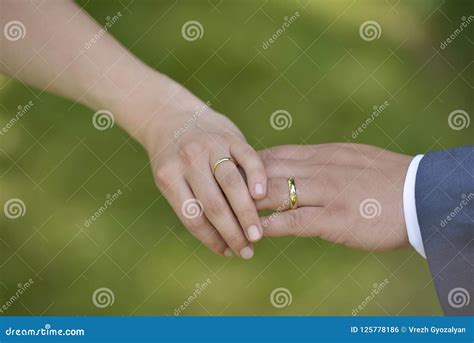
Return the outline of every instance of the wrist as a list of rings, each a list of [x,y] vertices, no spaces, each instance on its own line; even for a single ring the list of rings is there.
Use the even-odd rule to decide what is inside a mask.
[[[128,89],[119,96],[115,96],[102,107],[112,112],[117,123],[148,150],[151,146],[155,145],[158,140],[168,141],[170,136],[172,136],[174,128],[180,125],[183,120],[181,117],[192,111],[192,109],[203,104],[200,100],[193,95],[185,88],[165,75],[153,71],[141,80]]]

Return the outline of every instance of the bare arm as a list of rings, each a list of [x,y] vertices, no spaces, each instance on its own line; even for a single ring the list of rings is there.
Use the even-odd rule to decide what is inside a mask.
[[[173,91],[178,91],[181,87],[169,78],[149,68],[127,50],[109,34],[103,34],[104,28],[98,25],[91,17],[72,1],[44,1],[8,0],[2,2],[2,28],[10,21],[20,21],[24,26],[25,37],[21,39],[11,38],[5,34],[1,36],[2,51],[0,68],[2,72],[39,88],[79,102],[95,110],[106,109],[112,111],[116,120],[129,131],[139,131],[139,123],[144,121],[145,113],[135,113],[131,116],[128,108],[123,107],[146,102],[146,97],[158,94],[162,100],[169,98]],[[144,144],[144,135],[136,132],[134,136]],[[94,43],[89,43],[94,36],[101,37]]]
[[[2,27],[13,21],[20,21],[26,28],[25,38],[13,39],[6,34],[1,37],[1,70],[8,75],[47,91],[55,93],[79,102],[97,111],[106,110],[111,112],[116,122],[143,144],[148,153],[157,184],[189,231],[216,253],[228,255],[233,253],[245,258],[251,258],[253,254],[252,242],[261,238],[263,232],[253,200],[263,198],[266,192],[266,178],[263,164],[255,151],[248,145],[239,129],[224,116],[216,112],[176,82],[147,66],[129,52],[75,3],[69,1],[3,0],[1,4]],[[210,166],[219,159],[231,155],[245,170],[248,180],[247,186],[232,162],[223,163],[216,171],[216,176],[212,175]],[[197,204],[201,213],[196,216],[187,212],[186,205]],[[91,38],[97,35],[98,39],[91,43]]]

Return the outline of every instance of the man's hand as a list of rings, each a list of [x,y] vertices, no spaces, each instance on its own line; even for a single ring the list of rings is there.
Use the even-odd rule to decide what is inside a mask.
[[[412,157],[391,152],[371,146],[354,144],[325,144],[308,146],[283,146],[260,151],[260,156],[264,162],[268,178],[268,193],[265,199],[257,201],[258,210],[272,209],[277,211],[273,215],[261,218],[265,236],[318,236],[326,240],[356,248],[373,251],[395,249],[408,245],[408,239],[404,219],[402,198],[405,176]],[[298,209],[289,210],[287,177],[295,176],[298,195]]]

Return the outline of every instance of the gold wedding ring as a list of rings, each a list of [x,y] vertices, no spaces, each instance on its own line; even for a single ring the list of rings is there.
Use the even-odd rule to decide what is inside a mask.
[[[233,158],[229,157],[223,157],[216,161],[212,167],[212,172],[214,176],[217,168],[221,163],[229,161],[234,163],[235,164],[236,164],[235,160]]]
[[[292,176],[288,178],[289,198],[291,207],[289,208],[294,209],[298,208],[297,207],[298,196],[297,195],[297,190],[295,182],[295,178]]]

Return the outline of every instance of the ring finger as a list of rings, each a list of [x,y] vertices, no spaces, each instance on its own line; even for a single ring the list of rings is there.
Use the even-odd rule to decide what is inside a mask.
[[[299,207],[308,206],[319,207],[327,205],[334,197],[337,193],[329,181],[319,178],[300,178],[296,177],[295,180],[297,192],[297,204]],[[268,180],[268,188],[267,195],[264,199],[256,201],[257,210],[277,210],[282,211],[290,209],[288,178],[276,177],[270,177]]]
[[[239,224],[221,191],[211,171],[207,162],[194,169],[187,175],[188,181],[194,193],[202,202],[206,216],[223,238],[235,254],[245,259],[249,259],[253,257],[254,250],[251,244],[245,237]]]
[[[263,231],[255,205],[254,200],[252,199],[246,184],[234,161],[226,161],[219,164],[215,169],[215,178],[220,186],[233,211],[245,233],[249,241],[255,242],[261,239],[263,235]],[[215,166],[214,162],[211,162],[213,166]]]

